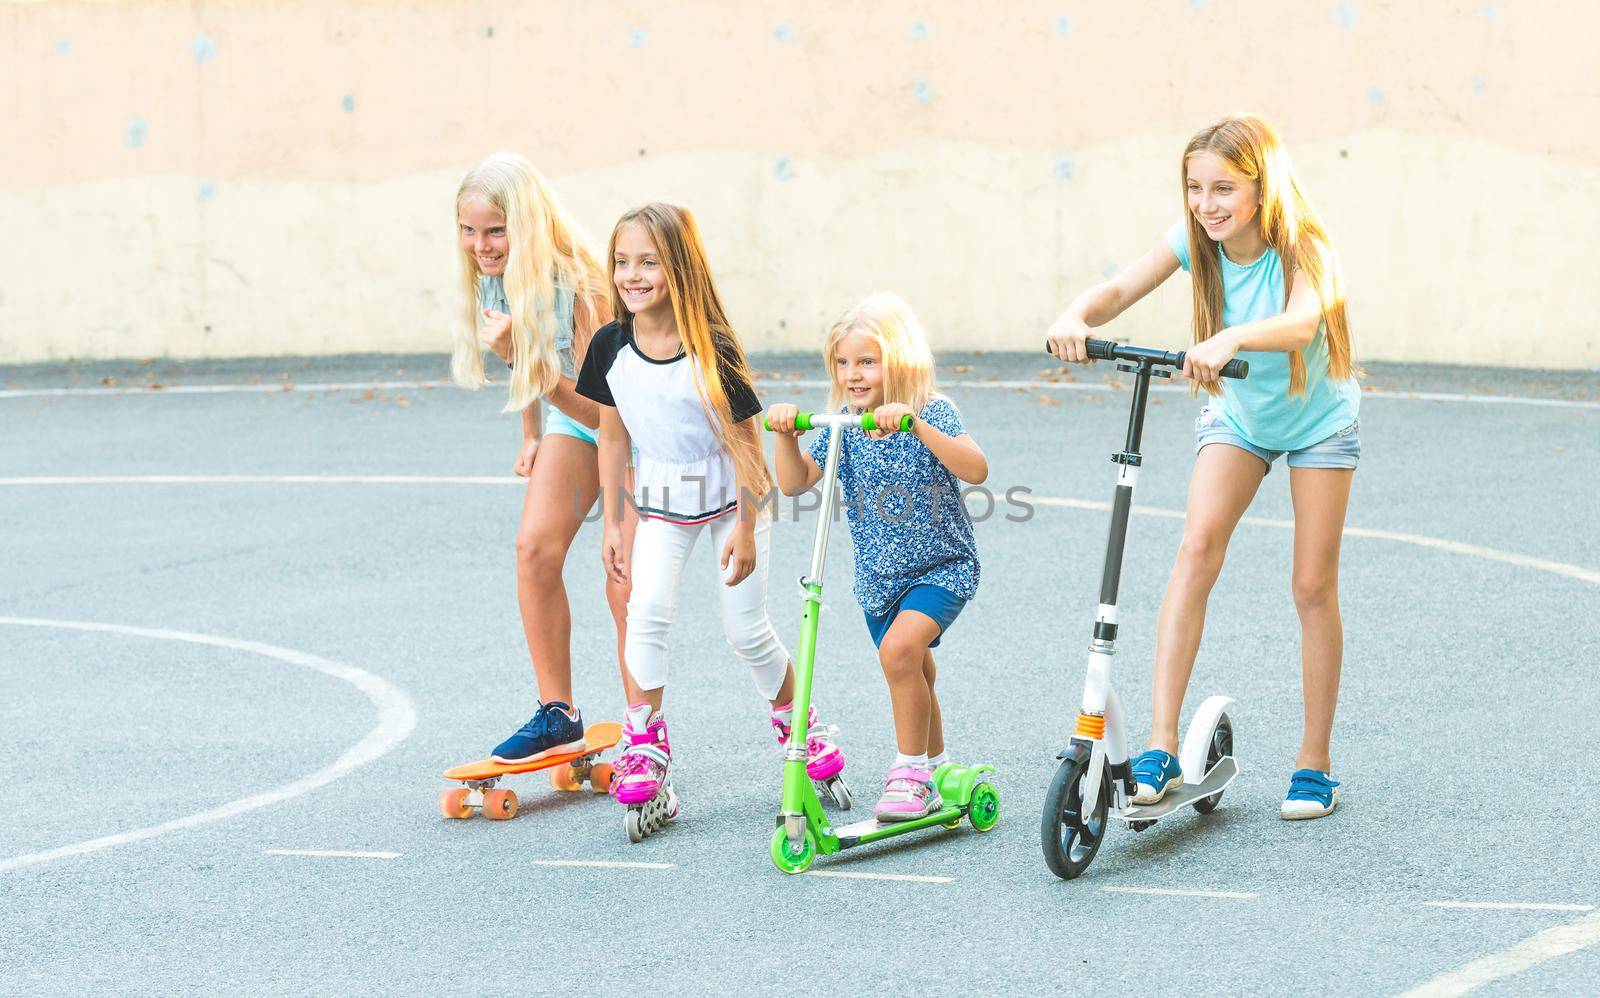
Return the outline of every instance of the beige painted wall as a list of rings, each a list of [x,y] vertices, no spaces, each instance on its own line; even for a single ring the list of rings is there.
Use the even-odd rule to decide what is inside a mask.
[[[750,348],[814,348],[823,324],[863,292],[892,287],[914,303],[941,349],[1032,349],[1071,295],[1154,244],[1181,211],[1176,162],[1189,133],[1219,112],[1244,107],[1276,122],[1345,259],[1360,355],[1372,359],[1564,367],[1600,365],[1593,241],[1600,228],[1600,86],[1591,51],[1600,11],[1576,0],[1529,3],[1220,0],[844,2],[840,0],[641,2],[131,0],[127,2],[0,3],[0,293],[0,363],[75,357],[203,356],[445,350],[454,291],[451,196],[462,171],[482,153],[508,147],[532,157],[597,240],[623,208],[646,199],[677,199],[698,213],[723,290]],[[1121,336],[1176,345],[1186,337],[1187,284],[1174,280],[1113,327]]]

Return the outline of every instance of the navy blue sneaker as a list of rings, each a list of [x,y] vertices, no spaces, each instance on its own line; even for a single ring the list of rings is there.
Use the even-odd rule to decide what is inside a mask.
[[[1180,763],[1176,756],[1163,750],[1151,749],[1133,758],[1132,769],[1138,789],[1131,801],[1135,804],[1147,805],[1159,802],[1169,790],[1182,786],[1183,781]]]
[[[585,745],[584,728],[580,715],[568,705],[561,702],[541,703],[535,715],[512,736],[495,747],[491,755],[493,761],[504,763],[523,763],[566,752],[578,751]]]

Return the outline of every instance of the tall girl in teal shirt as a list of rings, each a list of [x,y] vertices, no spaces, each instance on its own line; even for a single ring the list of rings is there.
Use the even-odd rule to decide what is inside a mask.
[[[1354,470],[1359,456],[1359,393],[1339,262],[1320,220],[1308,202],[1275,130],[1257,116],[1234,113],[1196,132],[1184,150],[1181,170],[1187,213],[1152,250],[1111,280],[1083,291],[1053,325],[1048,335],[1053,354],[1068,362],[1087,362],[1085,343],[1091,328],[1108,323],[1183,267],[1192,276],[1192,340],[1182,372],[1206,391],[1207,402],[1196,423],[1197,455],[1191,477],[1183,538],[1159,613],[1149,750],[1134,759],[1138,803],[1153,803],[1183,781],[1177,759],[1179,713],[1200,643],[1208,597],[1221,569],[1232,532],[1277,458],[1286,455],[1295,520],[1292,589],[1302,629],[1304,734],[1281,813],[1285,819],[1318,818],[1336,807],[1339,783],[1331,778],[1330,741],[1342,662],[1342,628],[1337,587],[1340,543]],[[1218,371],[1236,355],[1249,361],[1250,377],[1221,386]]]

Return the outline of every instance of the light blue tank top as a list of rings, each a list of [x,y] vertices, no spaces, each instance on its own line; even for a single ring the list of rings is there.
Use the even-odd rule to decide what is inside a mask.
[[[576,381],[578,374],[574,349],[575,297],[570,289],[559,283],[556,286],[556,331],[555,346],[562,376]],[[480,307],[508,314],[510,310],[505,293],[502,276],[497,275],[479,275],[479,295]]]
[[[1336,381],[1329,374],[1325,327],[1320,327],[1302,355],[1306,366],[1306,396],[1289,396],[1290,368],[1287,352],[1240,351],[1238,356],[1251,364],[1247,380],[1225,382],[1221,400],[1210,399],[1208,406],[1218,410],[1229,427],[1253,445],[1270,450],[1293,451],[1309,447],[1352,424],[1359,415],[1360,387],[1353,376]],[[1281,259],[1270,246],[1257,260],[1245,266],[1232,262],[1217,244],[1212,244],[1219,257],[1224,289],[1223,327],[1230,327],[1283,314],[1286,298]],[[1187,222],[1181,219],[1166,234],[1167,241],[1185,271],[1190,269]]]

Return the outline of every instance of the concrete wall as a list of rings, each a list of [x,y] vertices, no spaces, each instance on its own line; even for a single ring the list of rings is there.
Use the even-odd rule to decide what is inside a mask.
[[[825,322],[863,292],[892,287],[917,306],[940,349],[1031,349],[1072,294],[1149,248],[1181,211],[1177,161],[1189,133],[1222,110],[1251,109],[1276,122],[1345,259],[1359,350],[1368,359],[1569,367],[1600,365],[1593,241],[1600,225],[1600,80],[1591,55],[1597,8],[1571,0],[1525,3],[1232,0],[805,2],[597,2],[138,0],[132,2],[0,3],[0,360],[445,350],[453,291],[453,188],[478,155],[507,147],[533,158],[598,241],[623,207],[656,197],[686,202],[700,217],[721,286],[751,348],[813,348]],[[1187,284],[1175,280],[1114,327],[1118,334],[1174,345],[1186,337]]]

